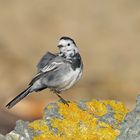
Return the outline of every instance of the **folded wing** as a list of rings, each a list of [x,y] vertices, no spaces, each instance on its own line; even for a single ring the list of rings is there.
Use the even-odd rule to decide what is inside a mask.
[[[45,67],[39,67],[40,69],[33,79],[31,81],[29,84],[29,85],[33,85],[35,81],[37,81],[39,79],[45,74],[49,72],[51,72],[60,68],[62,66],[60,65],[65,65],[65,59],[59,56],[56,56],[52,58],[51,56],[49,61],[47,61],[49,60],[45,61],[45,63],[43,63],[43,66]],[[45,65],[46,61],[48,63]],[[50,55],[49,53],[48,57],[49,59],[49,55]]]
[[[45,66],[45,64],[46,66],[48,62],[57,56],[57,54],[53,54],[49,52],[47,52],[40,60],[37,65],[38,72],[44,68]]]

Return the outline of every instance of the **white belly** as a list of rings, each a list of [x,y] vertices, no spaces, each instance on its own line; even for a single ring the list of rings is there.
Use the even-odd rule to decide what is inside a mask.
[[[70,72],[66,75],[64,77],[64,81],[61,87],[60,86],[58,90],[61,91],[69,89],[71,87],[81,78],[82,72],[81,68],[77,68],[74,72],[74,70],[70,70],[72,71]]]

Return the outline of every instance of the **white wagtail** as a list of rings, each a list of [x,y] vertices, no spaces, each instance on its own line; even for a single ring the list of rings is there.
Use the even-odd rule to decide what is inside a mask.
[[[52,91],[61,99],[63,103],[68,105],[68,104],[60,95],[61,92],[68,89],[76,83],[80,78],[82,74],[83,66],[82,60],[77,47],[73,39],[72,39],[68,37],[61,37],[59,41],[58,47],[60,51],[59,53],[55,54],[48,52],[42,57],[37,66],[38,70],[38,72],[29,84],[29,86],[5,106],[9,109],[13,107],[16,104],[30,93],[35,91],[36,92],[40,91],[44,89],[48,88]]]

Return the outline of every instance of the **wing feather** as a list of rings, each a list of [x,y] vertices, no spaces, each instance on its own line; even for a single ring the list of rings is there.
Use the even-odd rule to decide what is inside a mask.
[[[41,71],[45,73],[46,72],[47,72],[51,71],[55,69],[62,64],[64,64],[64,62],[53,62],[51,63],[46,65]]]
[[[51,71],[53,71],[60,67],[61,65],[66,64],[63,62],[65,62],[63,58],[59,56],[57,56],[51,60],[39,71],[31,81],[29,84],[29,85],[33,85],[35,81],[37,81],[39,79],[45,74]]]
[[[40,60],[37,65],[37,67],[38,71],[42,70],[44,67],[45,65],[46,67],[47,63],[57,56],[57,54],[53,54],[49,52],[47,52]]]

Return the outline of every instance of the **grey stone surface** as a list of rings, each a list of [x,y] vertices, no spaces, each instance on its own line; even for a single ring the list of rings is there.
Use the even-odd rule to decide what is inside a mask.
[[[58,133],[58,129],[57,128],[53,128],[51,123],[51,119],[54,118],[54,119],[57,118],[62,120],[63,118],[64,117],[60,115],[58,111],[59,109],[58,105],[56,104],[58,103],[50,103],[44,110],[44,116],[43,117],[45,121],[46,119],[46,124],[49,128],[51,130],[56,134]],[[50,107],[51,108],[48,107],[49,105]]]
[[[6,140],[4,136],[0,134],[0,140]]]
[[[124,120],[121,125],[121,129],[120,130],[121,132],[117,139],[118,140],[140,140],[140,95],[138,95],[136,101],[136,107],[133,109],[135,110],[133,110],[127,114]]]
[[[107,108],[108,110],[106,115],[105,113],[105,115],[100,117],[100,121],[107,122],[105,123],[111,124],[111,126],[115,127],[115,121],[116,121],[114,117],[114,112],[112,108],[108,105],[107,104]]]
[[[16,123],[16,125],[15,130],[12,131],[4,137],[6,138],[4,139],[9,140],[32,140],[33,135],[34,135],[31,129],[28,128],[28,123],[30,122],[21,121],[23,120],[18,120]]]

